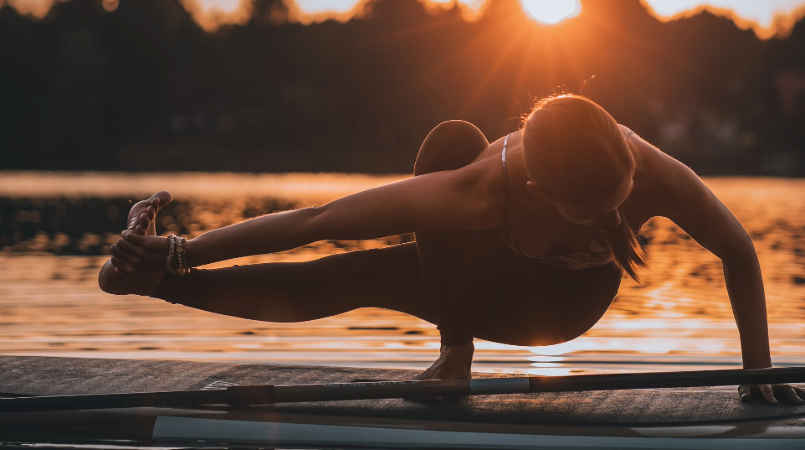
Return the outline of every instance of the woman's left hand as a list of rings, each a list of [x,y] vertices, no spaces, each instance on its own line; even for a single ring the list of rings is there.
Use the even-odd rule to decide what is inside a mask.
[[[797,387],[786,384],[765,384],[763,385],[743,385],[739,386],[739,394],[742,402],[746,402],[754,398],[762,397],[768,403],[774,405],[779,405],[779,400],[774,396],[779,395],[798,405],[805,404],[805,390]]]
[[[163,273],[167,271],[168,239],[164,237],[154,236],[143,236],[127,230],[122,232],[122,238],[109,248],[112,255],[111,261],[117,270],[124,274],[137,276],[158,273]]]

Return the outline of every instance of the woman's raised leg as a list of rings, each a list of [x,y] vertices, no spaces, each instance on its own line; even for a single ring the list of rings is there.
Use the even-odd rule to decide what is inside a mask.
[[[422,378],[454,378],[468,375],[472,354],[472,332],[464,321],[460,299],[470,285],[468,277],[478,256],[468,252],[467,242],[474,238],[473,233],[455,232],[417,233],[417,242],[373,250],[359,251],[330,256],[303,263],[273,263],[208,270],[195,269],[183,277],[164,274],[153,297],[216,313],[265,321],[288,322],[304,321],[330,316],[361,307],[382,307],[410,314],[439,326],[443,345],[450,345],[466,367],[459,376],[452,365],[456,358],[444,358],[445,352]],[[461,121],[448,121],[440,124],[429,133],[420,149],[415,166],[414,175],[460,168],[470,163],[489,145],[482,132],[471,124]]]
[[[195,269],[183,277],[165,274],[154,297],[212,312],[251,319],[278,322],[297,322],[331,316],[362,307],[381,307],[410,314],[438,325],[445,345],[472,343],[472,335],[462,320],[462,308],[454,302],[468,284],[465,279],[472,255],[462,254],[466,249],[466,240],[473,238],[463,232],[416,233],[417,242],[370,250],[349,252],[300,263],[270,263],[208,270]],[[444,170],[456,169],[471,163],[488,144],[482,132],[470,123],[462,121],[447,121],[438,125],[428,134],[421,147],[415,164],[414,175]]]
[[[297,263],[270,263],[210,270],[192,269],[190,273],[181,277],[168,274],[127,278],[116,272],[110,262],[106,262],[99,275],[99,284],[104,291],[118,295],[133,294],[150,296],[212,312],[251,319],[278,322],[306,321],[338,314],[362,307],[380,307],[400,311],[436,323],[427,303],[421,281],[416,243],[409,243],[382,248],[328,256],[313,261]],[[131,232],[138,224],[142,229],[138,231],[155,236],[156,231],[151,225],[155,222],[158,209],[171,201],[169,192],[160,192],[151,198],[134,205],[129,215]]]
[[[328,256],[308,262],[280,263],[267,263],[208,270],[192,269],[190,273],[182,277],[166,274],[153,297],[211,312],[250,319],[274,322],[301,322],[335,315],[362,307],[380,307],[407,313],[435,324],[435,319],[429,309],[419,275],[418,255],[415,242],[378,249],[356,251]]]

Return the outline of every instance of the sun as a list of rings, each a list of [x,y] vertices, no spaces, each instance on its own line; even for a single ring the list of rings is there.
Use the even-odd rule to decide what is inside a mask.
[[[579,0],[521,0],[523,8],[531,18],[542,23],[555,24],[561,21],[578,15],[581,10],[581,4]]]

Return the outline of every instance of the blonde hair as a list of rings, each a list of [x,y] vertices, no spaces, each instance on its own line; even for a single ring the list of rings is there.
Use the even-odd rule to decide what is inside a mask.
[[[531,178],[537,181],[542,191],[550,198],[579,203],[601,192],[611,192],[621,184],[625,177],[632,178],[640,162],[639,153],[627,141],[615,119],[601,107],[586,97],[572,94],[560,94],[539,100],[529,112],[523,115],[520,127],[523,131],[523,141],[527,172]],[[617,227],[604,227],[610,241],[610,251],[617,266],[638,283],[637,267],[647,267],[646,256],[619,205],[617,209],[622,221]]]

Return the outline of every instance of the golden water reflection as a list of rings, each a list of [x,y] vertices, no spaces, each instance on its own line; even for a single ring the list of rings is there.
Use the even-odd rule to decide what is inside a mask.
[[[0,319],[1,354],[160,359],[414,368],[425,369],[438,355],[439,337],[434,325],[396,312],[370,307],[329,318],[297,324],[266,323],[211,314],[149,298],[107,295],[97,288],[97,271],[106,258],[104,249],[124,224],[128,198],[136,200],[162,188],[171,190],[178,199],[160,222],[162,229],[191,235],[267,212],[323,202],[362,189],[402,178],[357,175],[107,174],[81,174],[3,173],[0,177]],[[476,371],[555,375],[583,372],[659,371],[740,366],[740,348],[719,260],[696,244],[668,219],[654,218],[639,233],[645,238],[651,269],[642,272],[645,281],[642,287],[626,279],[611,309],[593,329],[576,340],[549,347],[519,347],[476,340]],[[805,185],[804,180],[725,178],[705,181],[740,220],[753,239],[763,268],[774,361],[779,365],[805,364]],[[226,262],[218,266],[277,261],[302,261],[342,252],[399,243],[411,238],[397,237],[375,241],[319,242],[296,250]]]

